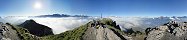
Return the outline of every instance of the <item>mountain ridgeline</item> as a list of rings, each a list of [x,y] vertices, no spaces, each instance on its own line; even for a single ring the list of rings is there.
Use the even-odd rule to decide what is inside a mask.
[[[45,15],[35,16],[38,17],[88,17],[90,16],[82,15],[73,15],[61,14],[53,14],[51,15]]]
[[[157,27],[153,28],[149,28],[145,29],[145,31],[146,32],[136,31],[131,28],[130,29],[126,29],[126,31],[121,30],[119,25],[115,24],[117,23],[111,19],[107,18],[103,18],[101,19],[97,19],[89,22],[84,25],[81,26],[77,28],[75,28],[71,30],[58,34],[56,34],[54,35],[51,28],[44,25],[38,23],[31,19],[32,20],[27,20],[23,23],[19,25],[13,25],[9,23],[4,23],[0,22],[0,39],[3,40],[187,40],[187,30],[186,32],[187,26],[187,22],[181,22],[171,21],[167,23]]]
[[[3,40],[10,40],[8,39],[13,40],[126,40],[124,36],[124,34],[122,30],[121,32],[119,25],[116,25],[116,22],[112,20],[107,18],[103,18],[103,19],[94,20],[89,22],[86,24],[72,30],[67,31],[59,34],[54,35],[51,28],[48,27],[44,25],[38,23],[31,19],[32,20],[27,20],[23,23],[19,25],[13,25],[9,23],[3,24],[5,23],[1,23],[2,25],[1,24],[0,29],[2,26],[2,32],[1,31],[0,33],[2,33],[2,37],[1,35],[0,38]]]
[[[94,20],[89,22],[86,24],[72,30],[64,32],[60,34],[55,35],[47,36],[42,39],[46,40],[126,40],[124,36],[123,37],[123,32],[121,31],[119,26],[117,25],[116,25],[115,21],[110,20],[112,19],[103,18],[103,19]]]
[[[39,24],[34,21],[35,20],[29,19],[31,20],[26,20],[25,22],[20,25],[18,26],[20,26],[27,29],[30,33],[35,35],[38,36],[43,36],[50,35],[54,35],[52,29],[44,25]]]
[[[187,22],[179,22],[175,21],[171,21],[163,25],[153,28],[147,28],[145,31],[147,35],[148,36],[144,39],[149,40],[187,40]]]

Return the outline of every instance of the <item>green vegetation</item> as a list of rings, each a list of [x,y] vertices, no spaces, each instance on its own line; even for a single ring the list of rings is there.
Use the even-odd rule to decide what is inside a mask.
[[[91,27],[91,23],[93,23],[93,21],[90,22],[85,25],[83,25],[79,27],[69,31],[64,32],[60,34],[55,35],[51,35],[43,37],[42,36],[42,40],[82,40],[82,36],[83,36],[85,31],[86,31],[88,27]],[[113,24],[113,23],[112,19],[104,18],[100,20],[99,21],[103,24],[105,24],[111,26],[111,27],[108,28],[115,29],[115,31],[119,32],[120,34],[124,34],[121,30],[117,29],[111,25]],[[97,25],[96,28],[99,28],[99,25]]]
[[[54,35],[51,28],[41,24],[36,23],[33,19],[29,19],[31,20],[27,20],[23,23],[18,26],[20,26],[26,29],[32,34],[40,37],[50,35]]]
[[[34,35],[30,34],[28,30],[24,28],[16,26],[17,25],[12,25],[9,23],[5,23],[10,26],[11,26],[12,29],[16,30],[19,37],[24,40],[37,40],[36,35],[34,38]]]
[[[82,39],[82,35],[84,35],[84,33],[87,29],[87,25],[88,27],[87,23],[86,25],[83,25],[73,30],[67,31],[60,34],[47,36],[42,38],[42,40],[81,40]]]
[[[50,35],[41,37],[38,37],[34,35],[30,34],[30,33],[27,29],[13,25],[12,25],[8,23],[5,23],[11,26],[12,28],[12,29],[16,30],[19,37],[24,40],[82,40],[82,36],[86,33],[84,33],[87,29],[89,27],[94,26],[90,24],[93,24],[95,22],[91,21],[90,22],[86,24],[72,30],[67,31],[59,34],[54,35]],[[100,24],[96,26],[97,30],[101,25],[106,25],[106,28],[108,28],[114,32],[116,34],[118,34],[116,35],[123,39],[126,39],[122,36],[124,35],[128,35],[128,33],[127,32],[123,32],[119,27],[119,25],[117,26],[115,21],[111,20],[113,19],[106,18],[104,18],[96,21],[100,22],[98,23]],[[140,39],[146,36],[143,35],[145,34],[139,31],[135,31],[135,33],[133,30],[133,32],[135,36],[134,36],[131,37]],[[137,36],[135,35],[139,35],[139,36]],[[140,35],[138,34],[142,34]]]
[[[102,22],[100,23],[107,24],[107,28],[111,29],[113,32],[114,32],[120,37],[119,35],[124,35],[131,36],[133,39],[138,40],[143,40],[145,37],[145,33],[144,32],[136,31],[131,30],[130,32],[125,32],[121,30],[119,30],[121,29],[117,27],[120,27],[116,25],[116,22],[111,19],[107,18],[104,18],[100,20]],[[122,38],[122,37],[121,36],[121,38]]]
[[[125,33],[124,32],[120,30],[115,28],[115,27],[108,25],[107,29],[108,28],[111,29],[116,32],[122,34],[120,35],[125,35]]]
[[[104,18],[98,21],[102,22],[101,23],[109,25],[112,25],[113,21],[113,20],[108,18]]]

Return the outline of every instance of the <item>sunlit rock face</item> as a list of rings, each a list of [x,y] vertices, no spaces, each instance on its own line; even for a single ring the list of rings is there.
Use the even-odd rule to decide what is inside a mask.
[[[19,36],[16,30],[15,29],[14,30],[12,26],[7,23],[6,24],[1,22],[0,23],[0,40],[21,40],[19,37]]]
[[[182,22],[170,21],[170,22],[163,25],[155,28],[153,28],[149,29],[151,28],[146,29],[150,31],[147,31],[147,37],[144,39],[149,40],[187,40],[186,38],[187,38],[186,34],[187,36],[187,32],[186,27],[187,29],[186,25],[187,26],[186,22]]]
[[[124,36],[118,32],[116,32],[116,30],[120,30],[119,26],[116,25],[116,22],[110,19],[103,18],[102,20],[94,20],[88,23],[89,26],[87,26],[87,30],[86,30],[84,35],[83,36],[83,40],[126,40]],[[110,28],[111,27],[113,28]]]

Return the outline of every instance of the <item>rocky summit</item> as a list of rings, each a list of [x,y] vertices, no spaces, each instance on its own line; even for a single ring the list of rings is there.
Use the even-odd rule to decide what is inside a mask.
[[[17,31],[13,29],[12,28],[9,24],[8,26],[8,22],[7,24],[1,23],[0,24],[0,39],[3,40],[20,40],[19,36],[17,35]]]
[[[123,31],[121,31],[119,26],[117,25],[116,25],[115,21],[112,20],[107,18],[103,18],[103,19],[94,20],[89,22],[86,24],[72,30],[64,32],[64,33],[59,34],[51,36],[44,37],[43,39],[46,40],[127,40],[125,34],[124,35]]]
[[[187,27],[187,22],[181,22],[171,21],[167,23],[161,26],[160,26],[153,28],[147,28],[145,31],[147,35],[148,36],[144,39],[149,40],[187,40],[187,29],[186,25]]]
[[[116,25],[115,21],[113,21],[109,19],[105,19],[101,20],[93,20],[92,23],[91,21],[89,25],[91,26],[86,27],[89,29],[86,30],[84,35],[83,36],[83,40],[126,40],[124,36],[121,34],[119,34],[121,33],[116,31],[120,31],[120,27]],[[102,21],[107,20],[109,21],[104,22]]]
[[[34,20],[30,19],[31,20],[26,20],[25,22],[20,25],[22,27],[28,29],[29,32],[34,35],[39,36],[53,35],[54,35],[52,29],[44,25],[36,23]]]

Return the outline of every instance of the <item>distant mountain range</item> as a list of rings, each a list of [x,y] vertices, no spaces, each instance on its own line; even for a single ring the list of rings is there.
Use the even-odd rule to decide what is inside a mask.
[[[84,15],[73,15],[61,14],[53,14],[51,15],[44,15],[34,16],[37,17],[88,17],[90,16]]]

